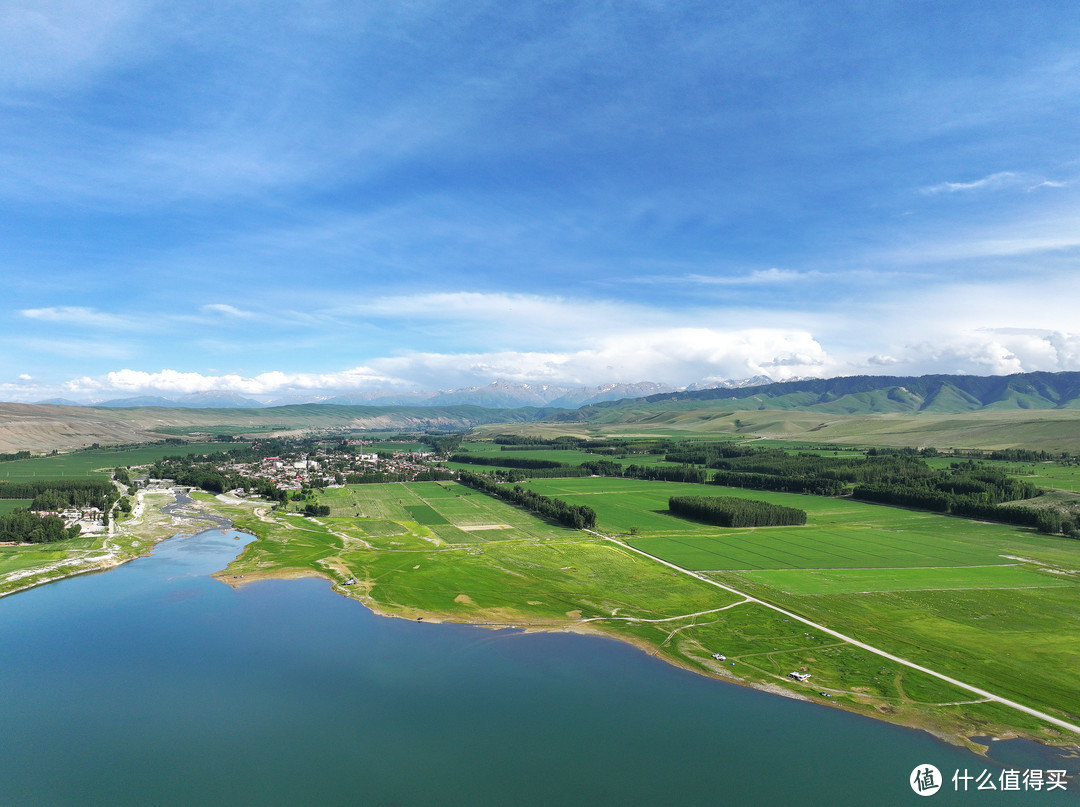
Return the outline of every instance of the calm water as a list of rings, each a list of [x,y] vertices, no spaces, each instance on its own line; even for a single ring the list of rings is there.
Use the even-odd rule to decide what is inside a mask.
[[[327,582],[314,580],[256,582],[236,591],[206,576],[225,565],[249,539],[232,532],[213,531],[161,543],[153,555],[104,574],[74,578],[0,600],[0,805],[334,804],[361,805],[652,805],[695,804],[777,805],[942,803],[1051,805],[1080,803],[1077,782],[1065,793],[951,793],[946,787],[925,803],[908,787],[908,774],[919,763],[933,763],[950,778],[956,768],[997,773],[992,763],[916,732],[706,679],[671,667],[616,641],[569,635],[536,635],[381,618],[330,591]]]

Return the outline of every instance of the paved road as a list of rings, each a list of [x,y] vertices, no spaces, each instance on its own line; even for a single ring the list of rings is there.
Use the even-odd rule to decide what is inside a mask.
[[[875,654],[910,668],[915,669],[966,690],[975,693],[988,700],[1003,704],[1080,735],[1080,726],[1068,722],[1061,719],[955,679],[852,638],[791,612],[697,573],[674,564],[636,548],[614,538],[597,533],[592,533],[625,549],[649,558],[680,572],[764,606],[830,635]]]

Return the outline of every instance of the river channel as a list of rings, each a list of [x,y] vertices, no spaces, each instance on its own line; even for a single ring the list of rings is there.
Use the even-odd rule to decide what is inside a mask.
[[[568,634],[535,634],[379,617],[316,579],[255,582],[235,590],[207,576],[234,558],[251,537],[219,528],[159,543],[153,554],[103,574],[73,578],[0,599],[0,805],[361,805],[382,806],[499,805],[839,805],[923,803],[908,784],[915,766],[933,764],[949,779],[957,769],[1000,776],[1001,766],[920,732],[696,676],[616,641]],[[957,792],[949,781],[929,804],[1080,804],[1075,780],[1063,792]]]

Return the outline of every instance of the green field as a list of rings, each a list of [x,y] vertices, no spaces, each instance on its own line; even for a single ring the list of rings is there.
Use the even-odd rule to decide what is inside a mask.
[[[1075,587],[1075,583],[1061,577],[1017,565],[1013,566],[978,566],[947,568],[869,569],[799,569],[744,572],[743,577],[785,592],[796,595],[862,593],[897,591],[943,591],[967,589],[1030,589],[1054,587]]]
[[[28,508],[33,501],[29,499],[0,499],[0,515],[5,515],[10,513],[19,508]]]
[[[484,542],[494,540],[549,539],[564,536],[561,528],[545,524],[526,513],[485,495],[451,482],[426,482],[351,486],[329,489],[320,494],[320,503],[331,506],[331,517],[358,517],[383,520],[429,528],[432,534],[452,543]]]
[[[577,479],[532,480],[523,484],[541,493],[595,509],[600,532],[637,535],[628,539],[632,545],[694,570],[810,568],[866,568],[960,566],[1010,563],[999,556],[1003,547],[1046,546],[1046,542],[1032,533],[1009,526],[983,523],[924,512],[838,499],[701,485],[620,479],[581,478]],[[807,510],[808,524],[800,527],[722,529],[675,517],[667,512],[668,497],[675,495],[731,495]]]
[[[707,585],[593,535],[550,524],[494,498],[451,482],[352,486],[323,491],[319,501],[332,507],[330,518],[275,515],[269,523],[251,517],[250,507],[220,508],[261,537],[223,575],[259,576],[316,571],[379,611],[410,617],[547,628],[585,626],[633,641],[674,662],[717,675],[796,689],[801,695],[879,717],[966,735],[1014,730],[1049,741],[1063,738],[1036,719],[991,703],[975,703],[971,693],[811,629],[768,608]],[[724,493],[798,506],[809,512],[808,526],[727,530],[674,518],[666,513],[667,498],[674,493],[718,493],[718,487],[601,478],[529,481],[538,492],[596,508],[600,533],[614,534],[647,552],[702,569],[721,582],[945,674],[1074,720],[1080,711],[1073,673],[1080,663],[1080,542],[1043,536],[1020,529],[844,500],[724,489]],[[800,684],[786,679],[787,672],[802,666],[814,672],[812,683]],[[728,655],[722,666],[710,657],[715,651]]]
[[[1074,671],[1080,668],[1080,541],[1005,525],[983,523],[913,510],[817,497],[677,484],[591,478],[531,481],[534,490],[595,508],[600,532],[621,533],[630,545],[686,568],[708,571],[714,579],[898,655],[1012,699],[1075,720],[1080,714],[1080,690],[1075,686]],[[666,499],[675,491],[706,494],[721,492],[806,509],[809,518],[806,526],[725,530],[667,516]]]
[[[45,478],[85,478],[94,476],[99,471],[109,471],[118,466],[125,466],[150,464],[167,456],[213,453],[239,447],[244,444],[215,442],[211,443],[190,443],[182,445],[154,445],[129,448],[100,448],[12,461],[0,462],[0,481],[22,481]]]

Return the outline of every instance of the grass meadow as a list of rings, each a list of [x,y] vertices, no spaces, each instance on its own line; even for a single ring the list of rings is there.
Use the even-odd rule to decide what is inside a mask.
[[[7,515],[19,508],[28,508],[33,500],[29,499],[0,499],[0,515]]]

